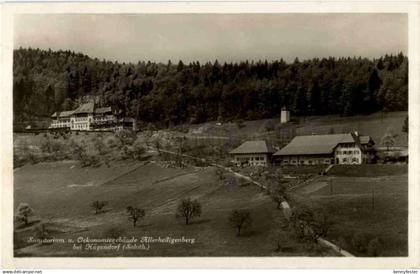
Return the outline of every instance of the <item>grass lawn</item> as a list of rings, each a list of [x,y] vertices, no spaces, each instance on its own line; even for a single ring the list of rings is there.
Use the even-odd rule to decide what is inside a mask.
[[[360,233],[365,234],[369,239],[378,238],[382,244],[380,256],[407,256],[408,252],[408,185],[407,166],[370,165],[368,166],[334,167],[330,176],[324,177],[317,182],[312,185],[296,190],[300,197],[300,202],[308,204],[312,207],[327,213],[333,224],[327,237],[331,241],[338,243],[342,247],[359,256],[366,256],[366,253],[358,251],[352,244],[352,239],[355,234]],[[312,187],[313,191],[306,191]],[[319,184],[319,189],[314,184]]]
[[[263,193],[254,185],[239,186],[234,180],[218,181],[214,168],[190,168],[182,169],[164,168],[155,163],[141,164],[133,162],[113,163],[112,167],[82,168],[66,162],[58,162],[25,166],[15,171],[15,207],[21,202],[27,202],[34,210],[37,216],[44,221],[52,237],[77,240],[80,236],[92,238],[103,238],[120,236],[140,238],[144,236],[152,237],[195,238],[195,244],[180,243],[176,244],[156,243],[150,245],[150,250],[101,251],[75,250],[72,243],[61,244],[57,243],[38,246],[30,246],[15,250],[15,256],[245,256],[338,256],[328,249],[316,247],[297,240],[288,231],[283,232],[286,239],[280,252],[275,252],[278,234],[285,222],[281,212],[267,195]],[[175,218],[175,213],[178,202],[187,197],[199,200],[202,206],[202,214],[189,225],[184,225],[184,220]],[[253,220],[251,226],[244,229],[241,237],[235,237],[236,230],[228,224],[229,213],[234,209],[249,209]],[[124,210],[128,205],[145,209],[146,217],[139,222],[137,227],[133,227]],[[88,204],[95,200],[105,200],[110,202],[103,213],[95,214]],[[29,229],[16,232],[15,242],[16,248],[25,246],[24,241],[33,233]]]

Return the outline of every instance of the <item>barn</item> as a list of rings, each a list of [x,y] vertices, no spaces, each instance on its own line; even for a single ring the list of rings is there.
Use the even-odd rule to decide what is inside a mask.
[[[357,164],[370,163],[374,156],[374,151],[373,147],[374,143],[370,136],[360,136],[356,131],[355,133],[320,135],[296,136],[291,142],[280,150],[273,154],[273,159],[274,163],[282,165],[309,165],[332,164]]]
[[[255,166],[265,166],[269,165],[271,161],[271,157],[275,150],[263,140],[254,140],[252,141],[247,141],[241,144],[240,146],[229,152],[234,158],[235,162],[242,165],[245,164]]]

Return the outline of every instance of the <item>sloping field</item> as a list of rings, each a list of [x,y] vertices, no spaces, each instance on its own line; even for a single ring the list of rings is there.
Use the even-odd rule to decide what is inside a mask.
[[[305,203],[316,209],[326,212],[332,224],[327,238],[353,253],[360,256],[369,256],[368,252],[354,247],[353,240],[359,236],[366,248],[372,239],[378,238],[380,243],[378,250],[380,256],[407,256],[408,252],[408,185],[407,166],[371,165],[373,171],[366,171],[370,166],[349,166],[345,168],[334,167],[331,171],[335,176],[320,177],[318,181],[295,191],[302,197],[300,202]],[[389,174],[390,169],[394,175]]]
[[[38,217],[55,230],[51,235],[57,238],[72,239],[77,243],[78,237],[101,238],[129,237],[182,238],[194,239],[194,243],[152,243],[149,250],[138,249],[126,250],[103,250],[99,252],[90,250],[79,250],[70,243],[57,243],[37,246],[24,244],[26,239],[31,235],[30,230],[18,233],[15,242],[17,248],[15,252],[16,256],[225,256],[305,256],[336,255],[327,249],[310,247],[305,243],[299,242],[290,235],[286,236],[285,248],[280,252],[275,252],[278,234],[285,222],[281,213],[269,197],[253,185],[241,186],[234,180],[218,181],[214,168],[192,168],[180,169],[164,168],[154,163],[140,164],[121,162],[118,167],[115,163],[112,168],[103,167],[88,169],[73,167],[71,163],[49,163],[25,166],[15,171],[15,206],[24,201],[29,203]],[[175,210],[180,199],[188,197],[198,200],[202,206],[202,214],[189,225],[185,225],[184,220],[175,217]],[[243,235],[239,238],[235,236],[236,231],[228,223],[229,214],[234,209],[249,209],[253,220],[251,226],[243,230]],[[147,215],[134,228],[125,212],[127,205],[145,209]],[[89,205],[93,200],[107,200],[109,204],[103,213],[95,214]]]
[[[386,133],[391,133],[396,135],[396,146],[408,146],[407,134],[401,132],[404,120],[408,112],[390,112],[388,113],[376,113],[368,115],[361,115],[346,117],[342,117],[338,115],[313,116],[301,117],[291,117],[296,121],[281,125],[279,119],[268,119],[242,122],[244,126],[239,127],[234,123],[226,123],[218,126],[215,122],[206,123],[199,125],[194,125],[190,126],[190,133],[194,133],[198,135],[206,135],[236,137],[240,139],[254,139],[275,137],[272,131],[267,131],[267,124],[274,126],[280,127],[280,131],[287,135],[294,131],[298,135],[324,134],[335,133],[346,133],[352,131],[357,131],[361,134],[371,136],[378,145],[382,137]]]

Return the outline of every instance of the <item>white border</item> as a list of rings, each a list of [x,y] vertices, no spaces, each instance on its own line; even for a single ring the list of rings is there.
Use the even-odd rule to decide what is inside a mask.
[[[1,225],[2,266],[9,268],[196,268],[411,268],[420,266],[419,216],[420,212],[419,201],[419,164],[420,160],[419,131],[420,119],[419,115],[420,99],[419,67],[420,39],[419,21],[420,7],[419,2],[406,2],[400,3],[388,1],[366,2],[335,2],[312,1],[308,2],[212,2],[179,2],[113,3],[10,3],[1,5],[1,57],[0,92],[2,116],[0,120],[1,130],[1,148],[0,152],[1,174],[1,191],[0,200],[2,208]],[[216,257],[142,258],[13,258],[12,249],[13,200],[12,139],[12,63],[13,39],[13,15],[22,13],[175,13],[319,13],[407,13],[409,17],[409,112],[410,119],[409,140],[410,157],[409,172],[409,257],[403,258],[331,258],[291,257]]]

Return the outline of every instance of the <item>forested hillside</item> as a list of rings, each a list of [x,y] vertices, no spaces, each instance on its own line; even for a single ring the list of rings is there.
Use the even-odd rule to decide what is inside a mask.
[[[202,64],[194,62],[185,65],[182,61],[173,64],[169,60],[167,64],[140,61],[136,64],[130,64],[94,59],[82,54],[68,51],[57,51],[33,49],[19,49],[14,51],[13,82],[15,123],[29,121],[35,117],[48,117],[55,111],[74,109],[84,96],[95,96],[101,105],[110,105],[129,115],[146,122],[159,122],[163,125],[182,123],[197,123],[211,120],[258,119],[278,116],[283,105],[287,106],[295,115],[317,115],[334,114],[349,115],[369,113],[381,110],[387,111],[408,110],[408,59],[403,55],[386,55],[378,59],[372,60],[364,58],[340,58],[314,59],[301,61],[297,59],[290,64],[280,59],[272,62],[262,61],[244,61],[240,63],[223,63],[215,62]]]

